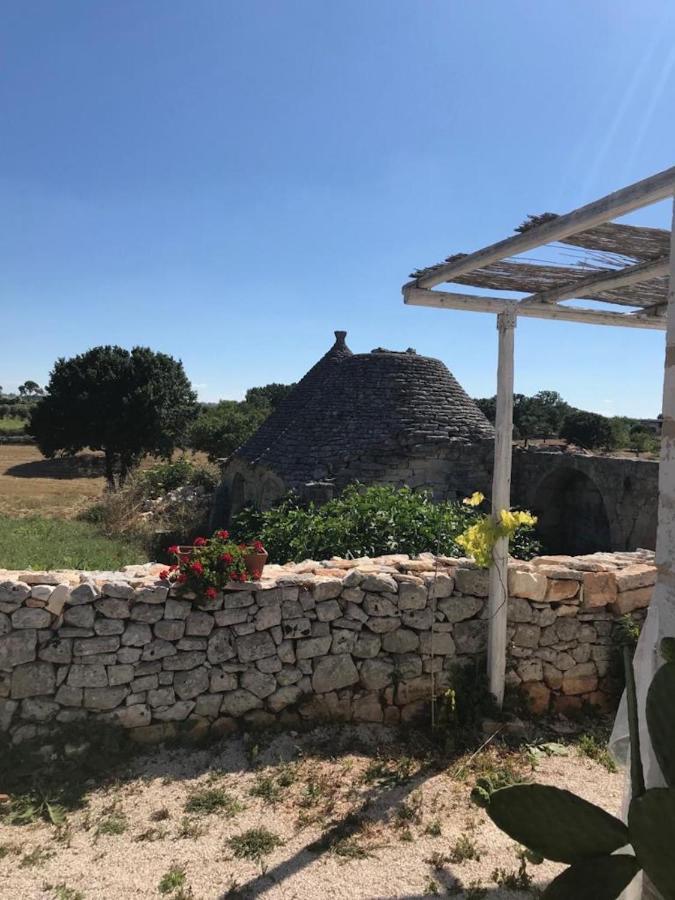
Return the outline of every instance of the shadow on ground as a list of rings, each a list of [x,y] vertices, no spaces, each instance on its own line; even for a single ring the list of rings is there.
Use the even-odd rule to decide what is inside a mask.
[[[91,454],[83,454],[75,457],[60,457],[52,459],[44,459],[31,461],[14,465],[7,469],[4,474],[8,476],[20,478],[70,479],[83,478],[101,478],[104,474],[104,457]]]

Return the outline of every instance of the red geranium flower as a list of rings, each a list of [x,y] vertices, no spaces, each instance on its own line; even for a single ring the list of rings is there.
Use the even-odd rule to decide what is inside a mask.
[[[204,568],[201,563],[197,561],[191,565],[191,569],[194,574],[200,576],[203,574]]]
[[[159,578],[164,581],[169,579],[169,572],[168,570],[164,570],[159,573]]]
[[[187,574],[183,573],[182,573],[178,575],[177,579],[178,583],[183,584],[187,581]]]
[[[175,564],[173,564],[169,566],[169,570],[170,572],[175,571],[178,567],[178,565],[174,563]]]
[[[227,565],[231,565],[234,559],[231,553],[224,553],[220,556],[220,560]]]
[[[239,544],[238,545],[238,549],[244,551],[248,549],[247,545],[245,543],[241,543]]]
[[[260,540],[257,540],[252,543],[253,548],[257,553],[261,553],[265,552],[265,550],[264,546]]]
[[[216,598],[217,597],[217,593],[216,589],[212,587],[208,587],[205,591],[205,596],[207,599],[212,600]]]
[[[179,562],[182,564],[186,564],[190,562],[190,556],[188,555],[181,555],[179,558]]]
[[[179,551],[179,549],[178,545],[173,545],[167,548],[167,553],[170,555],[178,555]]]
[[[216,537],[220,539],[221,540],[226,541],[229,537],[229,532],[226,530],[220,530],[216,532]]]
[[[199,547],[205,546],[207,544],[207,540],[203,537],[196,537],[194,540],[194,546]]]

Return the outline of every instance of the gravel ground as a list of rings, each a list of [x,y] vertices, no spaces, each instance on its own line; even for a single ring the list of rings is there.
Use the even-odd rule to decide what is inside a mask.
[[[507,766],[530,779],[567,788],[615,813],[620,808],[622,777],[568,748],[565,755],[539,756],[533,772],[528,754],[487,749],[467,765],[455,760],[447,769],[424,757],[414,759],[384,729],[366,727],[320,728],[302,736],[284,735],[258,746],[235,738],[205,749],[158,750],[132,761],[130,769],[103,788],[91,785],[82,808],[70,813],[66,825],[56,828],[41,822],[20,827],[0,824],[0,896],[5,900],[81,900],[167,897],[171,900],[261,897],[277,900],[299,898],[414,898],[441,895],[492,900],[532,896],[495,884],[495,869],[515,874],[519,864],[516,845],[494,827],[482,810],[470,803],[469,792],[478,774]],[[252,829],[267,829],[280,843],[258,858],[238,857],[230,840]],[[548,863],[529,868],[536,886],[544,886],[562,867]],[[248,845],[255,852],[252,835]]]

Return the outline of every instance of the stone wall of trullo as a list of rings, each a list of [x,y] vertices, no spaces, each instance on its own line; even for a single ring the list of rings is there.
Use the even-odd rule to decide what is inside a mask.
[[[227,731],[279,721],[291,725],[318,718],[391,723],[410,720],[422,712],[431,695],[433,670],[436,691],[448,686],[453,667],[485,653],[487,573],[467,561],[424,554],[416,559],[400,556],[268,566],[260,582],[232,586],[209,604],[176,594],[157,578],[161,566],[134,566],[115,573],[79,572],[0,572],[0,727],[15,743],[45,736],[62,723],[104,720],[128,728],[139,741],[160,740],[181,731]],[[652,552],[636,552],[575,557],[542,557],[527,563],[513,561],[509,571],[509,626],[508,685],[523,689],[536,711],[612,703],[612,633],[617,616],[648,606],[656,571]]]

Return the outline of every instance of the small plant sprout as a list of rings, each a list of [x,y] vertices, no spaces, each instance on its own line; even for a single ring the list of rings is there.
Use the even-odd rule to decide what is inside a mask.
[[[185,886],[186,878],[185,868],[181,866],[172,866],[162,877],[158,885],[158,890],[160,894],[170,894]]]

